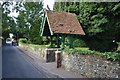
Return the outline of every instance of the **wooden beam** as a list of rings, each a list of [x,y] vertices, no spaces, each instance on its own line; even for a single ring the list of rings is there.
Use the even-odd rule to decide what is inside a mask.
[[[43,21],[41,27],[42,27],[42,31],[40,35],[41,36],[43,36],[45,24],[46,20],[46,16],[44,15]]]
[[[57,47],[60,48],[61,41],[60,40],[59,35],[55,36],[57,37]]]

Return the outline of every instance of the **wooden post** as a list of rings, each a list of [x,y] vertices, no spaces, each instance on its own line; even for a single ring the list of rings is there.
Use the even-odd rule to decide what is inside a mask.
[[[53,36],[50,36],[50,48],[54,47],[53,46]]]
[[[75,40],[77,39],[71,36],[70,40],[69,38],[70,48],[73,48],[73,44],[74,40]]]
[[[62,50],[65,46],[65,35],[62,35]]]
[[[73,43],[74,39],[71,39],[69,40],[70,44],[70,48],[73,48]]]
[[[57,35],[57,47],[60,48],[60,44],[61,44],[59,37],[59,35]]]

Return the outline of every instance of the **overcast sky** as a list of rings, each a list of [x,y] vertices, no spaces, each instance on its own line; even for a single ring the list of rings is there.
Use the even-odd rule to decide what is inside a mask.
[[[56,0],[45,0],[43,1],[44,3],[44,8],[47,8],[47,4],[50,8],[50,10],[53,10],[54,1]]]

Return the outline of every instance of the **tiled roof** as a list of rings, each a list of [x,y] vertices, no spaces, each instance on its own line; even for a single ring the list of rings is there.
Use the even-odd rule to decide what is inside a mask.
[[[49,26],[53,33],[57,33],[70,34],[74,34],[85,35],[85,34],[78,20],[76,15],[72,13],[63,12],[59,12],[55,11],[46,10],[47,18]]]

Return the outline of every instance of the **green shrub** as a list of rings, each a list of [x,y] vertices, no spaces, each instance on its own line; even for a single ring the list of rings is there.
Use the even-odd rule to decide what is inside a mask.
[[[46,55],[44,53],[40,53],[40,56],[43,57]]]
[[[86,50],[82,50],[78,49],[80,50],[74,49],[65,48],[64,51],[66,53],[70,55],[76,54],[89,55],[98,55],[106,57],[106,58],[114,61],[119,60],[120,62],[120,53],[112,52],[104,52],[104,53],[96,51]]]
[[[103,52],[113,52],[117,50],[117,44],[114,42],[107,40],[102,40],[104,41],[100,40],[102,41],[92,40],[89,42],[89,46],[88,46],[90,50],[93,50]]]
[[[117,52],[120,53],[120,42],[117,42],[118,46],[117,48]]]
[[[33,44],[37,44],[41,45],[42,43],[42,38],[35,37],[32,42]]]
[[[42,37],[42,40],[44,45],[48,45],[49,43],[49,42],[46,37]]]
[[[27,43],[27,39],[25,38],[20,38],[19,41],[21,43]]]
[[[82,40],[78,39],[74,41],[73,44],[74,47],[86,47],[86,43]]]
[[[31,44],[27,44],[32,47],[42,48],[46,48],[50,45],[41,45]]]
[[[28,40],[27,43],[30,44],[31,44],[31,41]]]

